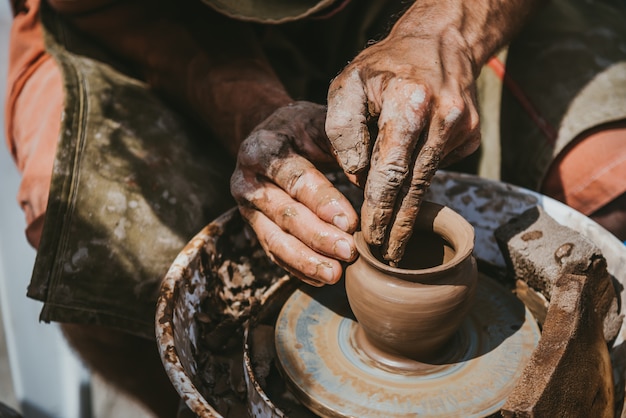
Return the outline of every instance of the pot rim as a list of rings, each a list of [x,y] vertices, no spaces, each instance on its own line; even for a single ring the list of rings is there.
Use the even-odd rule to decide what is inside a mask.
[[[380,271],[393,273],[398,276],[402,276],[434,274],[456,268],[460,264],[467,258],[472,255],[475,242],[475,236],[474,227],[460,214],[449,207],[428,201],[423,201],[420,208],[420,213],[432,216],[432,231],[453,245],[455,252],[454,257],[447,262],[436,266],[422,269],[408,269],[391,266],[380,261],[372,252],[369,245],[365,241],[362,232],[358,231],[354,233],[354,239],[359,255],[365,258],[369,263]],[[469,235],[469,245],[458,245],[450,236],[441,233],[441,224],[445,216],[446,220],[451,218],[458,222],[460,227]]]

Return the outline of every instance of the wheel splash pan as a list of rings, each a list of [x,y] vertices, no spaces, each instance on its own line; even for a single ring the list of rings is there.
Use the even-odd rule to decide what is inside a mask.
[[[236,299],[236,309],[220,308],[222,316],[205,316],[207,296],[221,295],[219,300],[226,301],[233,296],[226,290],[233,285],[219,275],[219,269],[237,247],[259,250],[254,234],[249,231],[236,209],[231,209],[201,230],[186,246],[176,258],[162,282],[155,320],[157,344],[167,374],[189,409],[196,415],[202,417],[238,416],[244,410],[259,416],[285,416],[270,400],[255,381],[249,382],[246,390],[243,356],[243,332],[245,321],[263,311],[270,312],[280,309],[282,302],[299,284],[286,275],[278,273],[269,281],[253,290],[248,310]],[[602,251],[607,261],[609,271],[622,285],[626,287],[626,247],[610,233],[582,214],[550,198],[522,188],[469,175],[440,171],[434,178],[426,199],[448,206],[460,213],[474,226],[476,235],[475,255],[483,267],[504,272],[505,264],[492,232],[499,226],[533,206],[540,206],[558,222],[576,230],[595,243]],[[215,321],[231,317],[221,332],[233,331],[234,341],[230,341],[228,364],[232,364],[234,370],[230,385],[235,387],[236,396],[219,395],[220,382],[210,382],[207,388],[206,370],[202,366],[203,357],[214,354],[211,349],[207,350],[199,324],[207,324],[218,329],[215,333],[219,338],[220,330]],[[626,376],[626,322],[611,351],[618,402],[622,403]],[[621,291],[621,306],[626,306],[626,292]]]

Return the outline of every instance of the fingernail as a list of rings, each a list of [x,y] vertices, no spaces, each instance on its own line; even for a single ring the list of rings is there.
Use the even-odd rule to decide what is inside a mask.
[[[335,279],[335,274],[333,269],[331,265],[327,263],[320,263],[318,266],[318,273],[320,278],[326,283],[334,283]]]
[[[347,217],[344,215],[337,215],[333,217],[333,224],[345,232],[348,232],[349,227],[349,223]]]
[[[353,251],[349,243],[345,240],[342,239],[335,242],[335,254],[342,259],[348,261],[352,259],[353,255]]]

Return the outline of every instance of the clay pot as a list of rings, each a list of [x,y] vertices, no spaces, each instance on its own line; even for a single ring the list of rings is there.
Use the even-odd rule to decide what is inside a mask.
[[[417,217],[413,233],[399,267],[391,267],[383,261],[376,249],[367,245],[360,232],[355,233],[355,242],[360,257],[346,269],[346,289],[349,303],[362,331],[357,341],[361,348],[377,360],[404,358],[420,361],[432,361],[445,355],[445,346],[458,329],[471,306],[477,283],[477,266],[473,256],[474,238],[474,228],[461,216],[450,208],[429,202],[424,202]],[[393,359],[389,364],[403,366]]]

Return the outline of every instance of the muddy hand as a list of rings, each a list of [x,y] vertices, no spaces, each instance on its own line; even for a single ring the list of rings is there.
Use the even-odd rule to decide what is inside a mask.
[[[277,263],[304,281],[317,286],[334,283],[341,277],[342,268],[339,260],[352,261],[357,253],[351,236],[358,223],[358,217],[348,200],[337,190],[317,168],[325,165],[336,164],[324,131],[325,107],[306,102],[297,102],[278,110],[256,128],[242,144],[238,156],[237,166],[231,180],[231,191],[238,202],[241,214],[255,231],[266,253]]]
[[[365,180],[365,199],[361,214],[361,226],[366,242],[381,246],[385,258],[395,264],[401,259],[423,197],[438,167],[455,161],[470,154],[478,147],[480,139],[472,63],[459,45],[453,42],[443,42],[441,38],[431,34],[394,36],[394,30],[387,38],[363,51],[331,84],[328,97],[328,112],[326,130],[341,165],[352,181],[358,184]],[[369,136],[368,123],[377,121],[378,131],[377,139],[372,144]]]

